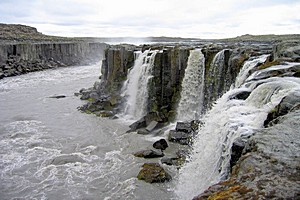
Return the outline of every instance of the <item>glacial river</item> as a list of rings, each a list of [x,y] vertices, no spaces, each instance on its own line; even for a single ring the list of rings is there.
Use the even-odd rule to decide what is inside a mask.
[[[173,199],[174,180],[166,184],[150,184],[140,181],[136,177],[143,163],[156,161],[154,160],[146,160],[134,157],[132,153],[150,147],[157,138],[141,136],[134,133],[126,133],[130,122],[119,119],[115,120],[108,119],[82,113],[76,108],[85,103],[73,94],[83,88],[91,87],[98,78],[100,71],[100,64],[91,66],[81,66],[42,71],[15,77],[11,77],[0,80],[0,199],[4,200],[9,199],[107,199]],[[64,95],[67,97],[58,99],[49,97],[57,95]]]

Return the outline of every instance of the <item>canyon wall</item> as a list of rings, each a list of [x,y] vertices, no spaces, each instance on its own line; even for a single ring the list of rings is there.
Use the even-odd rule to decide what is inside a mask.
[[[0,44],[0,78],[11,76],[18,75],[30,72],[35,71],[57,67],[65,66],[82,65],[89,64],[100,61],[102,58],[103,52],[107,45],[102,43],[78,42],[64,42],[58,43],[54,42],[54,43],[5,43]]]

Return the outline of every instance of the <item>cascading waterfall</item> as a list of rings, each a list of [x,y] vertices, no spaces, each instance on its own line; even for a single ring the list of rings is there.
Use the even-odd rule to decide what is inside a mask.
[[[180,199],[191,199],[201,193],[211,185],[216,183],[228,177],[228,173],[230,160],[231,148],[232,144],[237,138],[251,135],[257,130],[263,127],[263,124],[269,111],[273,109],[280,102],[282,98],[290,92],[299,91],[300,85],[299,78],[287,77],[268,78],[260,80],[254,76],[260,76],[262,73],[254,73],[247,79],[249,69],[253,68],[260,62],[264,63],[268,55],[264,55],[245,62],[244,67],[238,76],[243,78],[238,78],[235,85],[240,87],[232,89],[226,93],[218,100],[214,106],[204,117],[204,126],[200,128],[198,135],[195,139],[193,149],[190,160],[180,170],[178,184],[175,192]],[[248,91],[252,91],[249,97],[245,100],[241,100],[233,98],[234,96],[242,91]],[[276,66],[283,68],[287,66]],[[247,82],[242,84],[245,80]]]
[[[137,52],[135,62],[133,67],[129,73],[127,80],[124,84],[122,91],[123,91],[122,96],[126,98],[124,109],[124,114],[130,118],[134,119],[138,119],[145,115],[147,111],[148,89],[148,82],[152,75],[152,71],[154,59],[157,51],[147,50],[143,52]]]
[[[221,92],[223,88],[222,81],[224,79],[225,69],[225,53],[226,49],[224,49],[222,50],[216,54],[211,63],[210,66],[208,73],[210,75],[208,76],[212,78],[208,83],[209,91],[211,91],[211,93],[206,95],[210,96],[209,100],[215,100],[219,97],[219,93]]]
[[[203,102],[203,95],[205,64],[205,58],[200,49],[190,50],[190,55],[188,59],[187,67],[185,71],[185,75],[182,84],[181,98],[177,110],[177,121],[184,121],[197,119],[200,117],[197,115],[201,114]]]
[[[254,69],[259,63],[261,63],[265,62],[268,56],[269,55],[263,55],[259,57],[254,59],[250,58],[243,66],[235,81],[235,88],[240,87],[242,85],[249,75],[250,71]]]

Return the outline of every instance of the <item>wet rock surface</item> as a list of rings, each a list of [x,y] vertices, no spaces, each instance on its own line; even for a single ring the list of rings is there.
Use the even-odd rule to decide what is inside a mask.
[[[171,179],[171,176],[166,172],[164,168],[163,168],[157,163],[145,163],[142,167],[142,168],[137,177],[140,180],[144,180],[145,182],[152,183],[161,183],[172,180]]]
[[[176,130],[171,130],[169,131],[168,140],[172,142],[178,143],[182,145],[191,145],[193,140],[193,138],[197,133],[198,128],[200,123],[200,121],[193,120],[195,121],[187,122],[177,122],[175,129]]]
[[[155,149],[166,150],[164,149],[168,148],[168,144],[166,140],[165,139],[161,139],[159,140],[154,143],[153,142],[153,146]]]
[[[148,150],[144,150],[134,153],[134,156],[138,157],[149,158],[155,158],[162,157],[165,155],[160,151],[150,149]]]

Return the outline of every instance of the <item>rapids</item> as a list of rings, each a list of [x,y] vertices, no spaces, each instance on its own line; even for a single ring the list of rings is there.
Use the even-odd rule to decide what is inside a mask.
[[[144,137],[125,133],[128,128],[128,122],[121,120],[112,120],[82,113],[76,109],[85,102],[73,95],[83,87],[90,87],[99,78],[100,64],[92,66],[83,66],[63,68],[32,73],[0,80],[0,178],[0,199],[129,199],[171,199],[173,194],[169,189],[171,183],[164,186],[147,184],[135,178],[141,166],[146,161],[134,157],[131,153],[151,145],[154,141],[147,141]],[[57,95],[64,95],[67,97],[58,99],[49,97]]]

